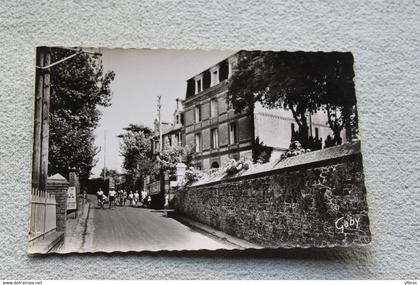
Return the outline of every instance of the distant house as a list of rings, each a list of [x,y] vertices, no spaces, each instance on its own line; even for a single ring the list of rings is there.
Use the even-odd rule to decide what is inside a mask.
[[[184,122],[181,136],[185,136],[184,144],[195,144],[194,164],[196,168],[203,169],[218,168],[229,160],[243,157],[252,158],[252,142],[257,139],[265,145],[273,148],[271,159],[277,159],[289,146],[293,132],[297,131],[298,127],[290,111],[285,109],[268,109],[256,104],[252,121],[250,115],[245,113],[236,114],[232,108],[226,103],[226,96],[228,89],[228,81],[234,71],[239,52],[208,68],[187,81],[186,99],[182,102]],[[324,139],[329,135],[333,134],[327,124],[327,115],[320,112],[314,115],[308,115],[310,135],[317,138]]]
[[[176,145],[180,146],[184,146],[183,137],[184,139],[183,132],[183,117],[182,100],[178,98],[176,99],[177,105],[176,109],[173,114],[173,119],[172,123],[168,122],[162,122],[162,138],[163,142],[162,147],[164,149],[168,147],[176,146]],[[157,119],[155,120],[154,135],[152,141],[152,153],[156,155],[159,153],[159,123]]]

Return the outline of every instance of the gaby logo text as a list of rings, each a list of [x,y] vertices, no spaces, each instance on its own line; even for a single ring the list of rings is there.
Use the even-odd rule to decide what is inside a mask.
[[[359,227],[360,217],[355,218],[351,217],[347,218],[342,217],[338,219],[337,219],[335,223],[335,227],[340,233],[344,233],[344,229],[348,229],[349,228],[354,229],[358,229]]]

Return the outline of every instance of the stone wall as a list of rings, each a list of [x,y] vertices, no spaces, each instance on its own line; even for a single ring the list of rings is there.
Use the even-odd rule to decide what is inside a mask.
[[[174,201],[174,206],[177,212],[234,236],[265,247],[316,247],[349,246],[370,243],[370,232],[362,163],[359,143],[353,143],[293,157],[284,160],[268,171],[242,176],[224,178],[219,181],[185,188],[178,192]]]

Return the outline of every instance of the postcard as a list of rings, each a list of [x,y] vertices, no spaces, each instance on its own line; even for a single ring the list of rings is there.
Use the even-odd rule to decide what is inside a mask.
[[[230,51],[202,50],[118,49],[73,47],[37,47],[36,52],[34,105],[33,158],[28,247],[28,254],[87,252],[108,252],[269,248],[347,247],[368,245],[371,240],[358,122],[353,65],[355,60],[351,52],[234,50]]]

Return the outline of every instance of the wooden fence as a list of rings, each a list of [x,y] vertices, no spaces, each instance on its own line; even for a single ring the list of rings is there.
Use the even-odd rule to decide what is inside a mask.
[[[56,209],[57,205],[55,195],[44,191],[33,189],[31,192],[30,206],[31,208],[30,222],[29,241],[31,241],[44,236],[48,233],[56,229]]]

